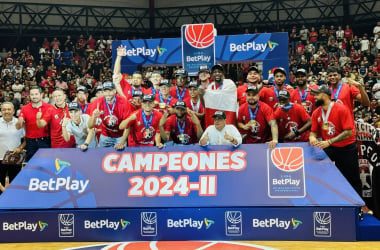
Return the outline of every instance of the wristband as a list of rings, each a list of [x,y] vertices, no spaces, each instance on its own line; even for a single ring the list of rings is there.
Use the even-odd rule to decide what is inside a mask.
[[[297,137],[298,136],[301,134],[298,130],[295,130],[294,133]]]
[[[82,144],[88,147],[90,145],[87,143]]]

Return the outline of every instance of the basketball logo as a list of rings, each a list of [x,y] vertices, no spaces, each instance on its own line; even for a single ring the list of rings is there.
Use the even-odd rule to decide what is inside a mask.
[[[214,43],[214,28],[213,24],[192,24],[194,25],[190,25],[186,26],[185,33],[185,37],[188,44],[195,48],[201,49],[206,48],[210,46]]]
[[[271,159],[274,165],[279,169],[283,171],[290,172],[292,172],[300,169],[303,167],[304,163],[303,149],[299,147],[293,147],[289,148],[275,148],[271,153]]]

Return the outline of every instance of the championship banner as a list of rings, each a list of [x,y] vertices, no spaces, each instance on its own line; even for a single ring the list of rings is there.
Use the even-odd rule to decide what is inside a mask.
[[[205,24],[190,24],[182,25],[181,30],[182,52],[182,65],[185,70],[187,70],[190,76],[197,76],[199,69],[199,67],[203,65],[207,65],[210,70],[215,63],[215,32],[214,25],[210,23]]]
[[[361,206],[363,202],[325,154],[306,143],[281,144],[273,150],[269,150],[266,144],[241,145],[237,148],[230,146],[209,146],[205,148],[200,146],[169,147],[159,150],[154,147],[142,147],[128,148],[124,151],[116,151],[111,148],[101,148],[89,149],[85,152],[75,149],[40,149],[0,197],[0,208],[24,209],[51,208],[101,208],[182,207],[278,206]]]

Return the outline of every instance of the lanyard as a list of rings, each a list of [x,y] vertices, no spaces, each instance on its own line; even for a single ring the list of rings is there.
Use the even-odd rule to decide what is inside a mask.
[[[145,128],[148,129],[151,125],[153,118],[153,112],[150,116],[148,121],[145,113],[143,109],[142,111],[142,116]]]
[[[169,105],[172,98],[172,96],[169,96],[167,100],[165,101],[163,98],[162,94],[160,92],[159,94],[159,98],[161,103],[164,103]]]
[[[115,96],[113,101],[112,108],[113,109],[110,109],[108,104],[106,100],[105,101],[106,106],[108,111],[111,116],[112,116],[116,105],[115,106],[116,102],[116,96]]]
[[[177,85],[176,89],[177,99],[181,101],[182,101],[186,93],[186,90],[188,89],[184,88],[180,94],[179,90]]]
[[[186,120],[183,121],[182,126],[180,124],[177,118],[177,124],[180,135],[183,135],[185,130]]]
[[[333,98],[336,100],[338,100],[339,95],[342,87],[342,83],[339,83],[336,91],[333,90],[333,88],[331,88],[331,91],[333,95]]]
[[[299,88],[298,91],[301,98],[301,102],[306,102],[306,100],[308,92],[308,87],[307,87],[304,92],[303,94],[302,92]]]
[[[253,112],[250,106],[248,106],[249,110],[250,120],[255,120],[258,112],[259,110],[259,102],[256,106],[255,110]]]

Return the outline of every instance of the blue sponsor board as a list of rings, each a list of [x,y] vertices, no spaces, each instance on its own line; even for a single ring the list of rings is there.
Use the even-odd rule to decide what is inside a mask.
[[[0,213],[0,242],[33,242],[56,241],[136,241],[159,240],[289,240],[354,241],[356,237],[357,209],[351,208],[296,207],[292,208],[238,208],[175,208],[141,209],[113,209],[69,210],[60,210],[20,211],[4,211]],[[69,223],[64,222],[64,226],[69,228],[69,237],[61,232],[61,225],[62,217],[71,219]],[[235,221],[239,215],[242,220]],[[148,223],[145,221],[148,216]],[[231,211],[233,215],[231,219]]]
[[[136,69],[138,65],[178,65],[184,62],[183,66],[190,72],[197,72],[200,65],[207,65],[211,68],[215,56],[216,63],[229,63],[247,61],[253,62],[258,61],[263,61],[263,75],[264,79],[268,79],[268,71],[275,67],[282,67],[288,70],[288,33],[278,33],[249,34],[239,35],[216,36],[215,41],[212,46],[205,48],[196,50],[185,41],[183,46],[181,38],[165,38],[159,39],[129,40],[113,41],[112,45],[113,63],[116,58],[117,47],[121,45],[126,46],[127,54],[121,61],[121,69],[123,73],[131,73]],[[182,56],[182,45],[186,52]],[[185,58],[189,56],[188,60]]]

